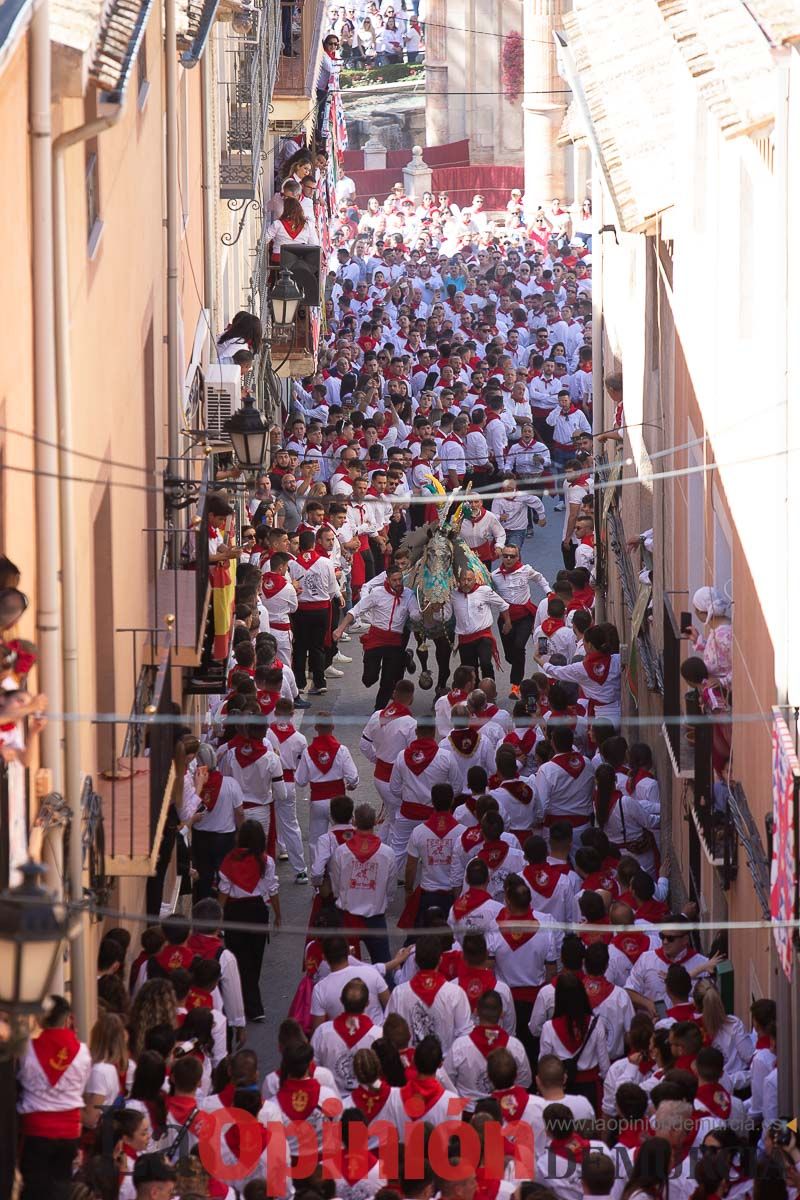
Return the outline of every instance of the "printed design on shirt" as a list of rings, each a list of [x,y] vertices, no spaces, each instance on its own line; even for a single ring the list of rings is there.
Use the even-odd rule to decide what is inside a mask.
[[[63,1073],[69,1065],[71,1060],[68,1048],[64,1046],[59,1050],[55,1056],[49,1059],[49,1066],[54,1070]]]
[[[427,1036],[437,1034],[436,1026],[430,1008],[422,1003],[415,1003],[412,1010],[410,1024],[413,1042],[417,1043]],[[424,987],[435,987],[435,980],[431,979],[430,981],[426,981]]]
[[[452,850],[452,842],[445,839],[434,838],[426,839],[426,850],[429,867],[442,866],[451,866],[453,857]]]
[[[291,1101],[291,1106],[295,1112],[302,1113],[305,1109],[309,1101],[310,1097],[308,1092],[301,1090],[297,1090],[292,1094]]]
[[[336,1061],[334,1065],[334,1074],[336,1078],[342,1080],[347,1091],[352,1092],[358,1085],[358,1081],[354,1074],[352,1056],[351,1052],[343,1052]]]
[[[377,891],[377,877],[378,871],[377,864],[373,861],[368,861],[364,863],[356,863],[351,875],[349,885],[350,889],[358,889],[372,891]]]
[[[331,761],[331,756],[329,752],[324,750],[319,751],[317,756],[319,764],[323,767],[327,766]]]

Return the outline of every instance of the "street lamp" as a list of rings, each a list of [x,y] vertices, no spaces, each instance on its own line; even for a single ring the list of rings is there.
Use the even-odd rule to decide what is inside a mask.
[[[244,396],[243,406],[228,419],[224,427],[231,441],[234,453],[240,465],[246,469],[257,470],[261,468],[264,462],[269,428],[260,413],[255,407],[255,402],[253,396]]]
[[[273,324],[278,326],[289,327],[293,325],[296,317],[298,307],[303,298],[296,284],[290,271],[285,267],[280,270],[278,281],[269,294],[269,301]]]
[[[21,869],[24,881],[15,888],[7,890],[0,895],[0,1009],[15,1017],[40,1013],[66,940],[72,940],[78,933],[81,924],[67,915],[58,917],[49,894],[38,884],[38,878],[44,874],[44,867],[29,860]]]

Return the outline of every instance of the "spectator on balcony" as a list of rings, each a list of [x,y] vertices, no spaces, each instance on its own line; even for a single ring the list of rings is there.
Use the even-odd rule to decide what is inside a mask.
[[[234,354],[242,350],[258,353],[261,343],[263,334],[261,322],[258,317],[246,310],[240,310],[235,315],[224,331],[217,340],[217,348],[221,362],[232,361]]]
[[[409,64],[415,64],[419,62],[422,56],[423,46],[423,34],[419,19],[415,14],[410,19],[405,34],[405,47],[407,60]]]
[[[692,627],[687,630],[687,636],[705,663],[709,676],[715,677],[724,688],[730,688],[732,681],[732,629],[730,621],[731,603],[724,592],[712,586],[703,586],[695,592],[692,601],[693,607],[703,625],[702,634]]]
[[[281,252],[282,245],[318,245],[318,239],[313,220],[309,221],[300,200],[287,195],[284,201],[283,211],[279,219],[271,223],[267,231],[267,240],[271,245],[271,261],[273,265],[280,265]]]
[[[316,92],[318,108],[317,121],[317,130],[321,133],[327,130],[327,115],[325,111],[327,101],[333,87],[338,79],[340,64],[338,53],[340,45],[340,39],[336,34],[330,33],[323,39],[323,51],[316,88]]]
[[[359,57],[367,68],[375,64],[377,57],[377,39],[378,35],[371,18],[367,12],[357,32],[356,37],[356,45]]]
[[[388,15],[392,10],[387,10],[386,21],[378,37],[378,66],[401,64],[403,60],[404,40],[403,30],[394,15]]]

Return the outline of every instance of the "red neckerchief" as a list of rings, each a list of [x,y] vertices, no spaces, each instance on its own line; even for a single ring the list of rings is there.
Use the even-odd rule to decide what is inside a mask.
[[[575,1132],[564,1138],[552,1138],[547,1149],[559,1157],[574,1162],[581,1162],[584,1156],[590,1150],[590,1142]]]
[[[249,738],[237,734],[228,744],[229,749],[234,752],[238,765],[242,768],[252,765],[267,753],[268,749],[261,740]]]
[[[477,1025],[468,1035],[473,1044],[480,1052],[485,1059],[496,1049],[504,1048],[508,1044],[509,1034],[499,1026],[491,1026]]]
[[[36,1057],[51,1087],[55,1087],[80,1050],[81,1044],[73,1030],[65,1028],[49,1028],[43,1030],[31,1044]]]
[[[461,793],[454,799],[454,810],[463,805],[474,817],[476,810],[477,797],[469,793]]]
[[[425,827],[429,829],[438,838],[443,839],[451,831],[458,826],[458,823],[450,812],[437,812],[430,818],[424,822]]]
[[[479,739],[479,730],[471,728],[464,729],[454,729],[449,736],[449,740],[456,751],[462,755],[468,757],[473,755],[477,746]]]
[[[371,1019],[364,1014],[358,1015],[354,1014],[340,1013],[332,1022],[334,1030],[350,1051],[360,1041],[373,1026]]]
[[[755,1049],[756,1051],[764,1049],[771,1050],[772,1048],[772,1041],[770,1035],[761,1035],[756,1041]]]
[[[693,1002],[685,1002],[671,1007],[666,1010],[666,1015],[672,1018],[676,1021],[690,1021],[695,1019],[696,1015]]]
[[[205,989],[192,986],[187,994],[184,1005],[188,1012],[196,1008],[213,1008],[213,998],[211,993]]]
[[[237,848],[228,853],[223,860],[219,869],[221,874],[225,875],[240,890],[253,894],[264,874],[264,860],[248,850]]]
[[[307,570],[311,568],[321,557],[317,550],[303,551],[298,553],[295,560],[302,568]]]
[[[219,797],[223,779],[221,772],[213,770],[209,772],[205,786],[203,789],[202,802],[206,809],[207,813],[213,812]]]
[[[617,1139],[617,1143],[631,1150],[638,1150],[642,1143],[647,1138],[647,1131],[645,1127],[641,1128],[627,1127],[620,1132]]]
[[[673,1065],[673,1069],[684,1070],[693,1072],[694,1065],[696,1058],[695,1054],[688,1053],[677,1056]]]
[[[222,939],[216,935],[200,933],[192,933],[189,938],[187,945],[192,954],[208,960],[217,959],[223,946]]]
[[[267,599],[275,595],[285,587],[289,586],[289,581],[287,577],[277,572],[269,571],[262,574],[261,588],[262,592]]]
[[[439,749],[438,743],[433,738],[416,738],[403,753],[404,761],[409,770],[417,777],[428,768],[435,757]]]
[[[392,700],[381,712],[379,718],[381,726],[398,717],[403,717],[412,715],[410,709],[401,703]]]
[[[533,797],[533,792],[529,785],[520,779],[502,781],[499,786],[505,790],[519,803],[526,805],[530,803]]]
[[[638,906],[636,910],[635,918],[651,922],[657,922],[662,920],[669,915],[669,908],[667,904],[661,901],[651,899]]]
[[[196,955],[186,946],[172,945],[166,944],[157,954],[153,956],[155,961],[161,969],[167,972],[179,969],[189,969]]]
[[[267,716],[271,715],[280,696],[280,692],[271,692],[264,690],[257,690],[257,700],[260,709],[263,715]]]
[[[296,731],[294,725],[290,722],[277,721],[272,724],[271,729],[277,741],[282,744],[288,740]]]
[[[614,984],[605,978],[600,976],[584,976],[583,983],[588,999],[593,1010],[596,1008],[614,992]]]
[[[577,607],[591,609],[594,603],[595,597],[594,589],[588,584],[587,587],[582,589],[575,589],[568,609],[573,605]],[[594,535],[591,535],[588,544],[594,545]],[[587,544],[586,539],[580,539],[585,544]]]
[[[565,628],[565,621],[559,618],[549,617],[542,622],[541,627],[544,634],[549,637],[560,629]]]
[[[461,841],[462,849],[466,851],[472,850],[476,845],[480,845],[484,840],[484,834],[479,824],[476,824],[465,831],[461,836]]]
[[[592,650],[584,656],[583,664],[587,674],[593,681],[599,684],[604,684],[609,674],[611,662],[611,655]]]
[[[528,865],[523,871],[523,876],[534,891],[545,899],[551,899],[563,871],[546,863],[540,863],[533,865]]]
[[[409,982],[411,989],[417,997],[430,1007],[439,991],[447,981],[443,975],[437,970],[423,970],[416,973]]]
[[[363,831],[356,831],[345,843],[350,851],[356,859],[362,865],[375,855],[382,845],[380,838],[373,834]]]
[[[648,778],[652,779],[656,777],[650,769],[640,769],[633,775],[629,775],[626,782],[626,790],[628,794],[633,795],[638,784],[643,779]]]
[[[501,935],[512,950],[517,950],[533,938],[540,928],[539,922],[535,919],[530,908],[523,914],[513,915],[504,907],[497,915],[498,927],[508,923],[525,923],[530,925],[530,928],[518,928],[513,930],[499,929]]]
[[[655,951],[658,958],[669,966],[675,963],[682,964],[694,956],[695,952],[694,948],[690,945],[680,952],[676,957],[671,959],[666,956],[664,952],[663,946],[659,946]]]
[[[586,545],[594,548],[595,544],[595,539],[594,534],[590,534],[584,536],[579,539],[580,544]]]
[[[388,631],[392,631],[392,624],[397,606],[401,600],[403,595],[403,591],[397,592],[389,586],[388,581],[384,581],[383,587],[386,592],[392,596],[392,605],[387,626]]]
[[[590,1020],[586,1019],[586,1026],[577,1037],[571,1028],[566,1017],[553,1017],[552,1022],[555,1033],[571,1055],[575,1055],[585,1042]]]
[[[507,1089],[496,1090],[491,1093],[492,1098],[497,1100],[499,1104],[504,1123],[509,1123],[519,1120],[524,1112],[530,1097],[528,1092],[520,1085]]]
[[[421,1077],[417,1075],[400,1090],[403,1106],[408,1116],[418,1119],[427,1114],[444,1093],[445,1089],[435,1077]]]
[[[127,1158],[133,1162],[135,1162],[138,1156],[139,1152],[128,1143],[123,1142],[123,1152]]]
[[[341,743],[331,734],[318,734],[306,748],[309,756],[316,769],[323,774],[327,774],[332,768]]]
[[[561,753],[554,755],[551,761],[568,774],[572,779],[577,780],[583,772],[586,766],[586,762],[583,756],[575,751]]]
[[[313,1078],[308,1077],[301,1079],[287,1079],[281,1084],[276,1097],[278,1104],[285,1115],[292,1121],[306,1120],[318,1106],[320,1091],[320,1084]]]
[[[453,905],[453,914],[458,921],[462,919],[491,899],[490,893],[480,888],[471,887],[457,899]]]
[[[509,567],[502,565],[500,567],[500,573],[504,575],[508,575],[522,568],[523,564],[519,559],[513,566]]]
[[[650,948],[650,939],[645,933],[625,932],[615,935],[612,939],[611,944],[617,947],[628,959],[633,965],[643,953]]]
[[[488,866],[490,872],[496,870],[505,860],[510,849],[509,843],[500,839],[489,842],[485,841],[477,856]]]
[[[298,236],[304,227],[305,223],[301,224],[297,224],[286,219],[280,218],[280,222],[286,231],[293,240]]]
[[[461,689],[455,689],[447,693],[447,700],[451,707],[453,707],[459,703],[463,703],[467,700],[469,693]]]
[[[369,1172],[377,1163],[379,1159],[368,1149],[365,1157],[363,1154],[346,1152],[342,1154],[340,1163],[341,1175],[350,1187],[357,1183],[365,1180]]]
[[[494,989],[497,981],[494,971],[488,967],[471,967],[462,963],[457,978],[457,982],[467,995],[473,1014],[481,996],[487,991]]]
[[[384,1107],[392,1089],[388,1083],[380,1079],[373,1088],[362,1085],[357,1086],[351,1093],[351,1098],[355,1106],[369,1118],[376,1116]]]
[[[186,1124],[193,1112],[197,1110],[197,1103],[195,1098],[191,1096],[176,1096],[167,1096],[165,1101],[167,1112],[175,1124],[182,1126]]]
[[[586,947],[600,940],[607,945],[611,943],[612,933],[587,933],[579,934]],[[608,926],[611,923],[607,914],[601,919],[591,922],[594,925],[604,925]],[[586,879],[591,879],[591,876],[587,876],[585,880],[582,881],[584,885],[584,890],[596,890],[591,888],[585,889]]]

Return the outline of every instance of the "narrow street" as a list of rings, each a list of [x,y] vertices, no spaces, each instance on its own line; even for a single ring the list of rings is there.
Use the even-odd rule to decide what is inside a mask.
[[[285,1016],[297,986],[307,919],[311,901],[311,888],[295,886],[289,863],[281,863],[278,868],[281,884],[282,919],[286,930],[272,936],[264,961],[262,988],[265,1005],[265,1022],[247,1026],[247,1044],[258,1053],[262,1075],[273,1069],[278,1061],[276,1046],[277,1029]],[[360,773],[360,785],[354,797],[357,802],[376,802],[371,769],[357,749],[362,729],[372,711],[371,700],[374,690],[366,693],[361,683],[361,647],[356,635],[342,648],[354,661],[343,667],[345,678],[329,682],[328,707],[337,717],[336,734],[352,751]],[[537,568],[552,582],[556,572],[563,566],[560,546],[563,512],[553,512],[553,501],[545,500],[548,524],[526,540],[523,559]],[[503,661],[499,680],[498,703],[507,708],[508,675],[507,664]],[[414,707],[415,714],[426,713],[435,693],[417,691]],[[301,827],[306,836],[308,802],[302,799],[297,806]],[[390,915],[396,917],[403,906],[403,893],[399,888]],[[310,711],[303,714],[306,737],[311,724]],[[451,666],[456,667],[459,658],[454,652]]]

